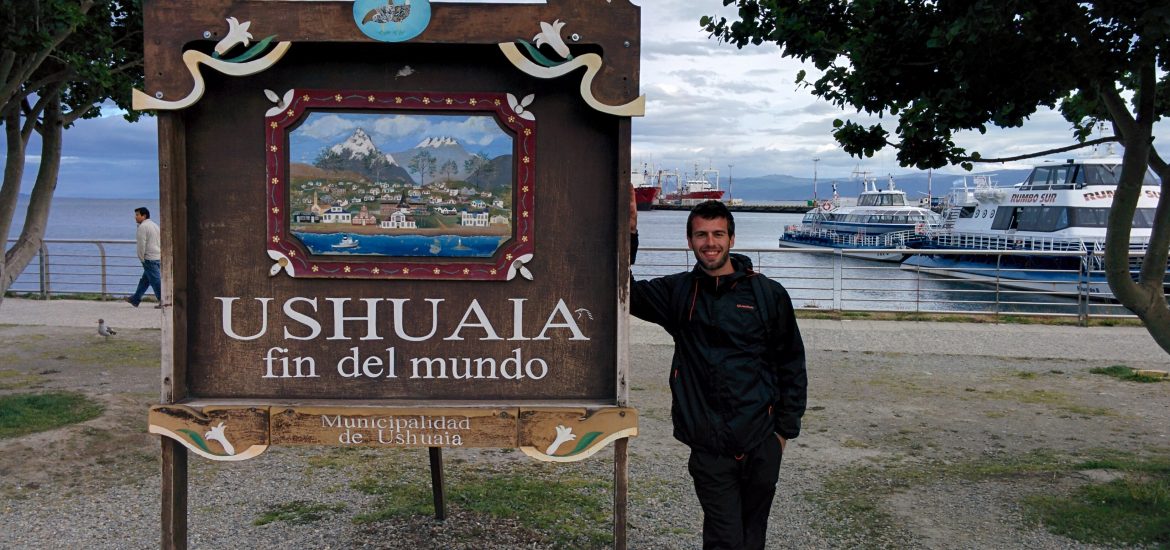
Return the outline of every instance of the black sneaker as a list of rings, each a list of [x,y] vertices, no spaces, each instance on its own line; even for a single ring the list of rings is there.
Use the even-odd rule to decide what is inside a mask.
[[[124,300],[128,303],[134,307],[139,307],[139,304],[134,302],[131,297],[126,297]]]

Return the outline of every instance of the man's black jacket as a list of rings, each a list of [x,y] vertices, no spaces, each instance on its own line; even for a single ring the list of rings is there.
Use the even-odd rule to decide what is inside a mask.
[[[749,451],[775,432],[788,439],[798,437],[805,407],[807,381],[804,349],[789,295],[780,284],[753,272],[748,257],[731,254],[734,273],[720,277],[708,276],[698,265],[691,271],[644,281],[631,281],[631,315],[663,326],[676,342],[670,375],[674,437],[692,448],[716,454],[735,455]],[[768,309],[772,327],[765,327],[756,303],[759,294],[773,300]],[[773,285],[770,292],[755,292],[753,284]]]

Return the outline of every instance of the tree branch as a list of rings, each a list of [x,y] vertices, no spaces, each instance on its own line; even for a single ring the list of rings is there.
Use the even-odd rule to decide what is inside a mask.
[[[9,110],[4,116],[4,126],[6,138],[6,155],[4,170],[3,182],[0,188],[0,235],[8,235],[14,215],[25,167],[25,145],[20,132],[20,114],[18,110]],[[4,266],[0,266],[0,278],[2,278]]]
[[[1121,138],[1117,136],[1109,136],[1088,141],[1078,144],[1027,154],[1012,157],[988,158],[958,157],[956,161],[978,163],[996,163],[1011,162],[1050,155],[1080,149],[1086,147],[1112,142],[1121,142]]]
[[[68,126],[75,122],[78,119],[82,117],[93,109],[97,105],[91,103],[83,108],[74,109],[74,110],[62,116],[63,123]]]
[[[16,56],[15,51],[9,50],[4,50],[0,55],[0,82],[7,82],[15,62]]]
[[[40,67],[47,57],[76,30],[76,24],[62,29],[50,39],[46,47],[30,59],[27,65],[20,66],[16,76],[5,84],[0,90],[0,105],[7,105],[20,89],[22,83],[28,80]],[[95,0],[82,0],[78,6],[78,10],[83,18],[95,4]]]
[[[1138,131],[1137,122],[1129,111],[1123,99],[1117,91],[1114,85],[1110,84],[1106,86],[1101,86],[1095,91],[1104,104],[1122,144],[1126,145]]]

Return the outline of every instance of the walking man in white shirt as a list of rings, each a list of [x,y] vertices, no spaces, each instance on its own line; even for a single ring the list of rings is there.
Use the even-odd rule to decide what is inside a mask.
[[[161,239],[159,226],[151,220],[149,211],[145,206],[134,209],[135,220],[138,225],[136,237],[137,243],[137,254],[142,264],[144,271],[134,295],[125,299],[134,307],[138,307],[144,294],[148,287],[152,288],[158,302],[156,309],[162,309],[161,290]]]

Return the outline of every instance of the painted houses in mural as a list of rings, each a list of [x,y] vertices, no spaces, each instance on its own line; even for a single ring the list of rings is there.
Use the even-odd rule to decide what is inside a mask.
[[[290,134],[290,218],[292,233],[315,254],[359,254],[393,256],[460,256],[487,257],[512,236],[513,140],[490,116],[471,116],[316,112]],[[345,236],[362,235],[359,246],[336,247]]]

